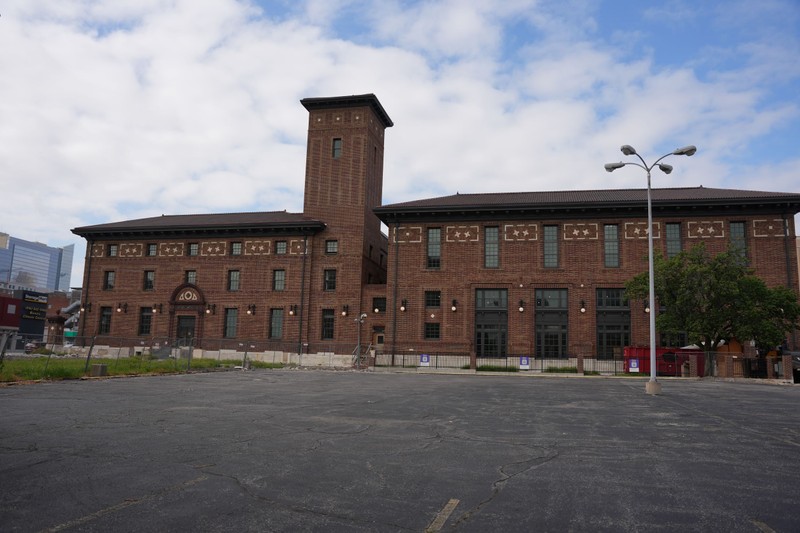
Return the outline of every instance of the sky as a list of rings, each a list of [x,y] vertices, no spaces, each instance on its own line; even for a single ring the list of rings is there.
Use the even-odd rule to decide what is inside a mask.
[[[632,144],[648,163],[684,145],[697,145],[696,156],[667,158],[676,169],[669,176],[653,171],[653,187],[699,186],[800,193],[800,0],[789,0],[297,0],[7,0],[0,4],[0,232],[54,246],[76,245],[71,285],[81,286],[86,242],[69,231],[76,227],[168,214],[276,211],[302,212],[307,116],[301,98],[375,93],[394,123],[385,137],[383,204],[462,193],[629,188],[646,188],[646,172],[631,166],[606,174],[603,163],[627,160],[618,147]]]

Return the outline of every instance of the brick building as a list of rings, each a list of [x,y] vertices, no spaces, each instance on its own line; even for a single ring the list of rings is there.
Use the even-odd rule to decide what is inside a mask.
[[[616,358],[624,345],[647,343],[647,316],[644,302],[626,302],[622,295],[624,282],[647,269],[647,217],[645,189],[455,195],[382,206],[384,131],[394,125],[375,95],[302,99],[309,113],[304,213],[273,212],[163,216],[76,228],[72,232],[87,239],[81,335],[110,339],[192,338],[197,345],[213,341],[232,345],[255,340],[285,352],[350,354],[359,340],[386,354],[430,352],[492,357],[519,355],[559,358],[578,355],[601,358]],[[697,188],[653,189],[655,248],[668,256],[702,241],[714,252],[732,244],[743,247],[755,270],[768,284],[798,287],[794,216],[800,209],[800,194]]]

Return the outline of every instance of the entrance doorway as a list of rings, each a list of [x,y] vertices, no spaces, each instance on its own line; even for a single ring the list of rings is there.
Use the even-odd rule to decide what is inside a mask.
[[[196,318],[195,316],[177,316],[177,325],[176,336],[180,344],[189,345],[195,336]]]

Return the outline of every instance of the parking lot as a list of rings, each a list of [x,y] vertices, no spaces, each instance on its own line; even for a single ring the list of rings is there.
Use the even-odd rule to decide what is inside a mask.
[[[291,370],[253,370],[152,377],[84,380],[0,387],[0,530],[5,531],[451,531],[800,531],[800,386],[696,380],[662,380],[663,395],[646,396],[643,378],[578,378]]]

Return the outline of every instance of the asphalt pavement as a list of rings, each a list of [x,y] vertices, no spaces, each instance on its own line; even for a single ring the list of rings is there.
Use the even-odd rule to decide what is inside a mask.
[[[640,378],[575,378],[292,370],[251,370],[144,377],[81,380],[0,387],[0,531],[140,532],[161,531],[221,532],[276,531],[364,532],[665,531],[798,532],[800,526],[800,386],[697,380],[662,380],[663,394],[649,397]]]

